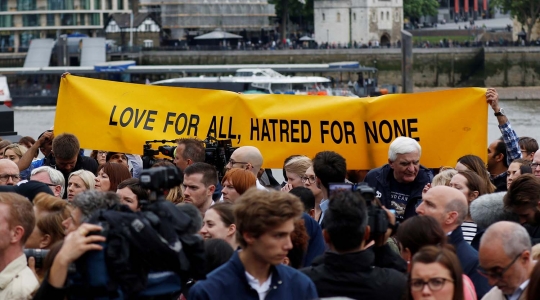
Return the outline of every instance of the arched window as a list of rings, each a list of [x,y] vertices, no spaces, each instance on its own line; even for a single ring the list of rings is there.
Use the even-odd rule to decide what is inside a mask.
[[[386,16],[387,20],[390,20],[389,13],[390,12],[386,12]]]
[[[353,13],[353,20],[356,21],[356,13]]]
[[[322,20],[325,21],[325,15],[326,14],[322,13]]]
[[[341,15],[338,11],[337,16],[337,22],[340,22],[341,16]]]
[[[381,12],[381,20],[384,20],[384,12]]]

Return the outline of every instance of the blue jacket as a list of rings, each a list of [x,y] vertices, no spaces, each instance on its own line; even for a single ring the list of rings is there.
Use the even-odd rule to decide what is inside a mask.
[[[304,259],[302,267],[310,266],[313,260],[324,253],[326,249],[325,243],[322,235],[322,231],[317,221],[316,221],[307,214],[303,213],[302,217],[304,221],[307,233],[308,233],[309,239],[307,250]]]
[[[247,280],[244,267],[239,258],[238,252],[235,252],[229,261],[209,274],[206,280],[199,281],[189,290],[188,300],[211,299],[247,299],[259,300],[258,293],[249,284]],[[307,300],[318,299],[317,291],[313,282],[304,274],[292,268],[280,264],[271,268],[272,277],[269,292],[264,300]]]
[[[391,208],[390,199],[390,191],[389,176],[393,176],[393,171],[389,164],[382,166],[382,167],[370,170],[363,181],[376,190],[376,195],[380,200],[381,204],[387,208]],[[431,183],[433,176],[432,171],[422,166],[420,166],[419,170],[414,182],[410,183],[413,185],[406,206],[404,217],[406,219],[416,215],[416,210],[417,204],[421,201],[423,189],[427,183]]]
[[[478,252],[470,245],[464,240],[462,230],[459,225],[451,234],[449,237],[449,243],[455,247],[457,256],[461,264],[464,274],[468,276],[474,284],[478,298],[481,299],[491,288],[488,283],[487,278],[484,277],[477,272],[477,269],[479,265]]]

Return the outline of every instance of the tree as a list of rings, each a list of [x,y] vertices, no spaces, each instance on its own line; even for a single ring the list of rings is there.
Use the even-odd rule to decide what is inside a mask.
[[[289,20],[300,23],[300,19],[303,23],[309,25],[313,23],[313,0],[305,0],[304,3],[297,0],[269,0],[269,4],[270,3],[275,5],[276,13],[280,21],[280,34],[282,39],[287,38],[286,25]]]
[[[517,19],[521,24],[527,28],[526,33],[526,41],[530,41],[531,36],[533,28],[540,18],[540,0],[492,0],[490,4],[494,7],[500,8],[504,12],[510,12],[511,16]]]
[[[437,0],[404,0],[403,4],[404,16],[410,20],[417,20],[423,16],[434,16],[438,14],[439,4]]]

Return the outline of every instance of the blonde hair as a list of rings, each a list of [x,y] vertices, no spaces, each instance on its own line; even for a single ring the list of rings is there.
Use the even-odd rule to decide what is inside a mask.
[[[95,180],[96,176],[91,172],[86,170],[79,170],[74,172],[73,172],[69,175],[68,180],[71,179],[72,176],[77,176],[81,178],[81,179],[85,184],[87,190],[94,190],[95,184]]]
[[[533,260],[537,260],[540,259],[540,244],[537,244],[533,246],[531,251],[532,253],[531,255]]]
[[[9,149],[10,149],[20,158],[26,153],[27,149],[25,146],[18,144],[11,144],[4,148],[4,152],[1,154],[5,156],[5,152]]]
[[[296,174],[300,176],[303,176],[308,168],[312,166],[312,163],[311,159],[305,156],[296,156],[291,159],[285,164],[284,168],[286,172],[292,173]]]
[[[447,169],[442,171],[435,176],[434,177],[432,181],[432,186],[439,186],[443,185],[445,186],[449,186],[451,181],[452,177],[458,173],[458,171],[454,169]]]

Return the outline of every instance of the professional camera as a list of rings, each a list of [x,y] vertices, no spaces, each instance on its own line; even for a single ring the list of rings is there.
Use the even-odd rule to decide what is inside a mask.
[[[175,154],[176,146],[159,146],[157,150],[152,148],[152,144],[156,143],[160,143],[164,144],[169,143],[176,143],[176,140],[155,140],[151,141],[146,141],[143,147],[143,154],[142,158],[143,164],[143,168],[146,169],[151,168],[156,161],[155,156],[161,154],[169,157],[174,159]]]
[[[140,184],[143,189],[147,189],[153,191],[158,191],[167,190],[179,186],[183,181],[178,168],[170,166],[171,167],[160,167],[142,170],[140,177]]]
[[[374,240],[386,233],[390,225],[386,211],[382,209],[375,196],[375,190],[366,183],[362,182],[362,183],[353,184],[343,183],[330,183],[329,187],[330,193],[330,198],[337,193],[341,191],[346,191],[346,190],[358,192],[362,196],[365,201],[368,212],[368,224],[370,227],[370,240]]]
[[[232,154],[238,147],[232,147],[232,140],[218,140],[211,136],[209,136],[204,141],[206,149],[205,154],[205,162],[214,166],[218,172],[218,176],[220,183],[225,173],[225,168]]]
[[[49,252],[49,250],[47,249],[24,249],[24,253],[27,258],[34,257],[35,261],[35,268],[42,268],[43,264],[45,258]]]

